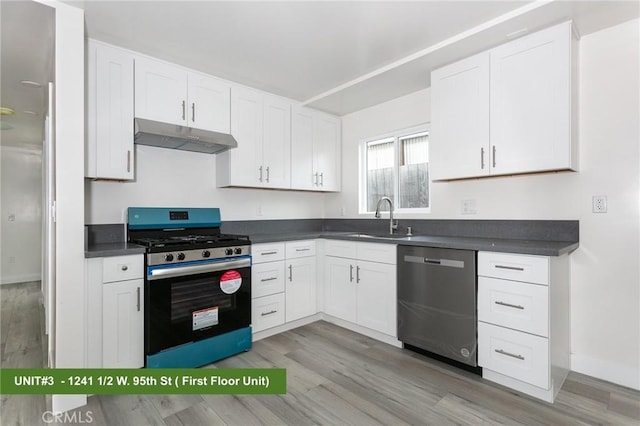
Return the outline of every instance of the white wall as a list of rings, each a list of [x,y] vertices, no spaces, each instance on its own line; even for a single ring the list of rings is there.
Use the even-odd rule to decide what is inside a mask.
[[[86,193],[86,210],[85,219],[87,224],[121,223],[126,221],[126,207],[171,207],[175,206],[200,207],[217,207],[221,209],[222,220],[246,220],[300,218],[323,218],[323,194],[293,191],[243,189],[239,188],[216,188],[215,171],[216,162],[214,155],[136,145],[135,154],[135,182],[87,181],[85,185]]]
[[[0,219],[1,227],[1,249],[0,284],[6,284],[40,280],[41,274],[41,236],[42,186],[42,150],[32,147],[2,146],[0,152],[1,187],[0,191],[1,197]]]
[[[572,272],[571,293],[572,369],[590,375],[638,389],[640,384],[640,225],[639,74],[639,20],[635,20],[585,37],[580,41],[580,172],[484,179],[432,184],[432,214],[406,217],[444,219],[569,219],[580,221],[580,248],[572,254]],[[345,207],[349,217],[358,217],[358,169],[352,166],[358,162],[358,143],[363,139],[429,121],[430,115],[430,97],[427,89],[343,117],[343,193],[326,196],[326,217],[339,217],[341,207]],[[608,214],[592,214],[591,209],[591,196],[607,194],[609,207]],[[476,199],[478,215],[460,215],[462,199]]]

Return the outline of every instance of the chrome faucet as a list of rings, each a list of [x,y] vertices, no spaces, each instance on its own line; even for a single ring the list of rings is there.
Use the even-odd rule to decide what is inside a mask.
[[[389,228],[389,233],[392,234],[394,230],[398,228],[398,223],[397,219],[394,223],[393,216],[393,204],[392,200],[388,197],[385,196],[380,199],[377,203],[377,205],[374,217],[377,218],[381,218],[380,209],[380,207],[383,201],[387,201],[389,204],[390,221]]]

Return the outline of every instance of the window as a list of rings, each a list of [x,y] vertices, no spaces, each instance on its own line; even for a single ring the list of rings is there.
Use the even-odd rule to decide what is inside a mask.
[[[394,210],[409,212],[429,212],[429,180],[428,165],[429,161],[428,146],[428,125],[424,125],[409,129],[362,142],[360,154],[361,164],[360,213],[370,213],[375,211],[378,200],[385,196],[393,200]],[[384,203],[383,210],[388,210],[388,204]]]

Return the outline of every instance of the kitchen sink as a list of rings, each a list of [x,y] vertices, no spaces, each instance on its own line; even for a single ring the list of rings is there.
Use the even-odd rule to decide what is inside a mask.
[[[367,238],[380,239],[384,239],[397,240],[408,239],[411,237],[410,236],[403,234],[373,234],[361,233],[357,233],[355,234],[351,234],[347,236],[352,237]]]

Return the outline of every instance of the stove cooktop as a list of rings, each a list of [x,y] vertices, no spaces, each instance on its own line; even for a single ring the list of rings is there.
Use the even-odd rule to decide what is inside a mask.
[[[203,246],[222,247],[229,245],[241,245],[250,244],[249,237],[247,236],[228,234],[218,234],[216,235],[190,235],[151,237],[132,238],[131,242],[150,248],[163,248],[161,247],[172,248],[185,247],[188,249],[190,245],[201,247]]]

